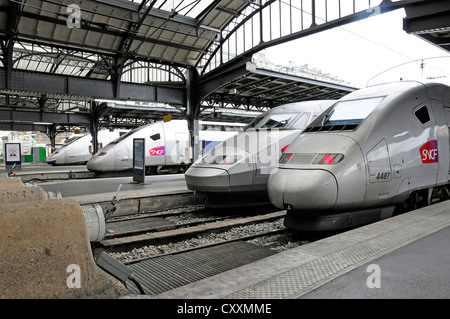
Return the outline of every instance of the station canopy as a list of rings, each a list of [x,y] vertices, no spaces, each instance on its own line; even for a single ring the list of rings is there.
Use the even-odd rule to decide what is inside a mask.
[[[245,17],[246,11],[250,12],[260,7],[252,1],[214,0],[159,0],[155,1],[91,0],[78,1],[68,0],[0,0],[0,34],[14,42],[13,55],[13,68],[22,70],[43,72],[101,79],[110,79],[112,74],[120,67],[123,74],[137,68],[166,68],[163,66],[195,67],[201,68],[201,60],[226,31],[225,27],[239,16]],[[146,82],[145,75],[134,79],[129,74],[128,79],[132,82]],[[174,71],[167,80],[175,80],[181,76]],[[5,43],[1,50],[6,50],[9,43]]]

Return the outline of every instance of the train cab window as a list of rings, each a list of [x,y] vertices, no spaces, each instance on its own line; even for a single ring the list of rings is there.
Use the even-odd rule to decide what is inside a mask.
[[[264,117],[263,115],[259,115],[248,124],[245,126],[244,131],[249,130],[247,129],[255,128]]]
[[[422,106],[422,107],[418,109],[414,112],[415,116],[419,121],[421,124],[425,124],[429,122],[430,120],[430,116],[428,110],[429,109],[425,106]]]
[[[296,116],[296,114],[294,113],[286,113],[284,114],[273,114],[267,118],[259,125],[256,127],[262,129],[267,128],[283,128],[287,126]]]
[[[160,133],[156,133],[158,134],[151,135],[150,138],[154,141],[158,140],[162,137],[160,137]]]
[[[383,97],[378,97],[374,98],[371,98],[355,100],[343,101],[336,103],[333,109],[330,113],[326,115],[324,120],[323,125],[340,125],[355,124],[357,125],[363,122],[369,115],[379,104],[383,99]]]
[[[303,129],[307,126],[310,115],[310,113],[304,113],[300,115],[291,126],[293,128],[299,129]]]

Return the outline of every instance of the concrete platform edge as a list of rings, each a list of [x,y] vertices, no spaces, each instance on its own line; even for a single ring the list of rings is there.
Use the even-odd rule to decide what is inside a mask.
[[[450,201],[446,201],[408,213],[365,226],[309,244],[292,249],[263,259],[254,263],[161,294],[151,298],[180,298],[184,299],[211,298],[215,299],[224,298],[230,299],[235,298],[243,299],[247,298],[258,299],[283,299],[298,298],[334,279],[360,266],[397,249],[420,239],[450,225]]]

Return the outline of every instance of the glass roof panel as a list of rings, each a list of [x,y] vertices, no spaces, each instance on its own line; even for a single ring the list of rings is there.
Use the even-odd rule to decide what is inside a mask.
[[[198,15],[210,5],[215,1],[213,0],[157,0],[154,6],[154,8],[169,12],[176,11],[178,14],[192,18],[197,18]],[[128,0],[135,3],[142,3],[144,0]],[[146,5],[152,1],[147,1]]]

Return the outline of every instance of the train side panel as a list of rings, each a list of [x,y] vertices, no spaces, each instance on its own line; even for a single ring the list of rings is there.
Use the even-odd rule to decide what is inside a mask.
[[[437,127],[436,128],[437,133],[438,153],[436,154],[423,154],[423,156],[428,155],[428,157],[433,156],[433,155],[438,156],[438,161],[439,165],[438,172],[437,183],[438,185],[447,184],[449,180],[450,164],[450,137],[449,133],[450,119],[450,101],[444,101],[433,99],[432,98],[431,103],[436,122]]]
[[[364,207],[369,207],[377,204],[381,206],[391,204],[396,204],[406,199],[413,190],[436,184],[438,163],[431,161],[425,165],[421,159],[421,148],[428,143],[436,140],[435,121],[428,95],[423,87],[411,90],[386,103],[387,107],[381,109],[368,120],[373,122],[373,130],[366,131],[367,137],[359,139],[366,159],[367,171],[367,180],[368,180],[364,202]],[[424,118],[420,119],[423,113]],[[431,147],[428,152],[432,152]]]
[[[170,139],[170,135],[169,137],[166,129],[162,122],[156,122],[146,128],[142,130],[145,135],[141,136],[145,138],[145,150],[146,148],[145,165],[148,166],[154,166],[165,165],[166,161],[166,157],[169,152],[169,148],[167,144],[168,139]]]

